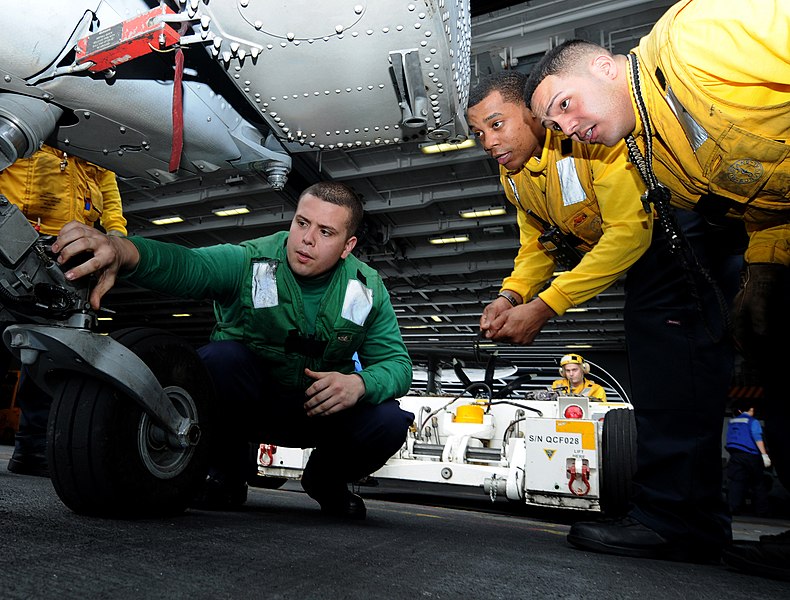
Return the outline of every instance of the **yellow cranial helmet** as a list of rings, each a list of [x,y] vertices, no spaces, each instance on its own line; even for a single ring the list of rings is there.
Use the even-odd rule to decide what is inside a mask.
[[[564,375],[564,371],[563,367],[568,364],[579,364],[581,367],[583,372],[587,375],[590,371],[589,363],[586,362],[581,355],[573,353],[562,356],[560,363],[560,368],[559,370],[561,375]]]

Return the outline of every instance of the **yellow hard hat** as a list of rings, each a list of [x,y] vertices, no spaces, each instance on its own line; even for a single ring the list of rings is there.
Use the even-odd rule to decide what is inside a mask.
[[[560,374],[564,374],[562,367],[568,364],[579,364],[585,374],[589,373],[590,368],[589,364],[585,361],[581,355],[573,353],[562,356],[560,363]]]

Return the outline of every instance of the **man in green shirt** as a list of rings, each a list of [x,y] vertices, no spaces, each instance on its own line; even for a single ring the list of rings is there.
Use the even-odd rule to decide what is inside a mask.
[[[193,249],[143,238],[109,237],[73,221],[64,227],[53,247],[61,262],[88,250],[94,258],[66,272],[70,280],[96,272],[99,278],[89,300],[95,309],[119,274],[137,285],[186,298],[214,300],[217,321],[209,344],[198,350],[212,377],[217,395],[218,438],[212,451],[216,461],[200,504],[204,508],[235,508],[247,501],[248,443],[266,442],[285,446],[314,448],[303,474],[302,485],[328,515],[363,519],[366,511],[362,499],[348,490],[347,484],[376,471],[403,443],[414,416],[400,408],[396,398],[408,392],[412,376],[411,363],[386,289],[378,273],[351,255],[363,212],[361,202],[346,185],[324,181],[302,192],[289,230],[246,242]],[[354,353],[365,368],[355,372]]]

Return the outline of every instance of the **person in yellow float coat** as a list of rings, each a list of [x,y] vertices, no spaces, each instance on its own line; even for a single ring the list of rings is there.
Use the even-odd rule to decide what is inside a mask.
[[[0,173],[0,192],[19,208],[28,219],[42,234],[57,235],[64,224],[74,219],[88,225],[100,224],[107,233],[125,235],[127,222],[123,215],[121,198],[115,174],[111,171],[52,147],[45,145],[29,158],[21,158]]]
[[[57,235],[64,224],[74,220],[90,225],[100,225],[111,235],[126,235],[126,220],[123,216],[121,198],[115,174],[108,170],[49,146],[45,145],[28,158],[19,159],[0,173],[0,193],[17,206],[41,234]],[[10,471],[20,474],[48,476],[48,467],[45,453],[46,445],[46,425],[51,399],[24,373],[24,368],[17,396],[17,404],[21,410],[19,428],[15,437],[15,448],[7,467]],[[11,363],[9,355],[6,362]]]
[[[500,176],[507,198],[517,209],[517,219],[520,231],[520,245],[512,273],[503,280],[500,293],[484,310],[480,320],[481,329],[490,340],[530,344],[549,319],[592,298],[610,286],[642,256],[651,243],[652,213],[646,213],[638,200],[644,189],[637,174],[628,164],[624,148],[590,148],[543,129],[527,109],[523,94],[526,75],[506,70],[484,79],[471,92],[466,116],[472,132],[483,147],[500,164]],[[552,275],[567,257],[549,250],[550,242],[541,243],[541,235],[555,227],[566,239],[573,264],[552,281]]]
[[[598,45],[572,39],[549,51],[532,72],[526,91],[532,109],[545,127],[561,131],[579,141],[612,145],[624,139],[633,146],[632,157],[653,191],[651,201],[665,199],[669,190],[672,204],[693,210],[711,220],[734,216],[745,223],[749,238],[741,287],[733,306],[733,334],[743,357],[757,369],[763,389],[767,443],[773,447],[774,465],[786,488],[790,482],[790,441],[784,432],[784,392],[770,371],[770,351],[786,340],[790,330],[790,314],[786,309],[790,295],[790,45],[790,4],[784,0],[684,0],[671,7],[628,56],[613,55]],[[772,540],[752,546],[739,545],[725,551],[724,556],[730,566],[790,579],[790,537],[781,545]],[[586,524],[571,530],[578,546],[601,551],[634,555],[650,535],[643,530],[640,542],[633,522],[590,527]]]
[[[563,356],[560,361],[560,367],[559,371],[563,379],[555,380],[552,385],[552,390],[587,397],[593,400],[606,402],[606,394],[604,388],[600,385],[586,378],[585,375],[589,374],[590,370],[589,364],[578,354],[569,354]]]

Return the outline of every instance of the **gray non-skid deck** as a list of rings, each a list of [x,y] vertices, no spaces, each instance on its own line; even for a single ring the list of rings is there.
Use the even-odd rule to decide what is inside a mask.
[[[385,598],[467,599],[520,598],[692,598],[699,599],[788,598],[787,584],[733,572],[724,567],[610,557],[573,550],[564,540],[570,523],[583,515],[554,511],[532,511],[505,502],[493,506],[470,490],[444,497],[436,495],[436,490],[400,488],[386,484],[361,490],[369,505],[367,521],[348,523],[323,518],[312,501],[293,483],[279,490],[251,489],[246,509],[239,512],[210,512],[191,510],[174,519],[128,521],[89,518],[76,515],[62,505],[48,480],[11,474],[4,469],[12,448],[0,445],[0,536],[5,550],[0,587],[0,598],[73,599],[102,598],[292,598],[296,599]],[[738,519],[735,524],[736,537],[749,540],[790,527],[789,520]]]

